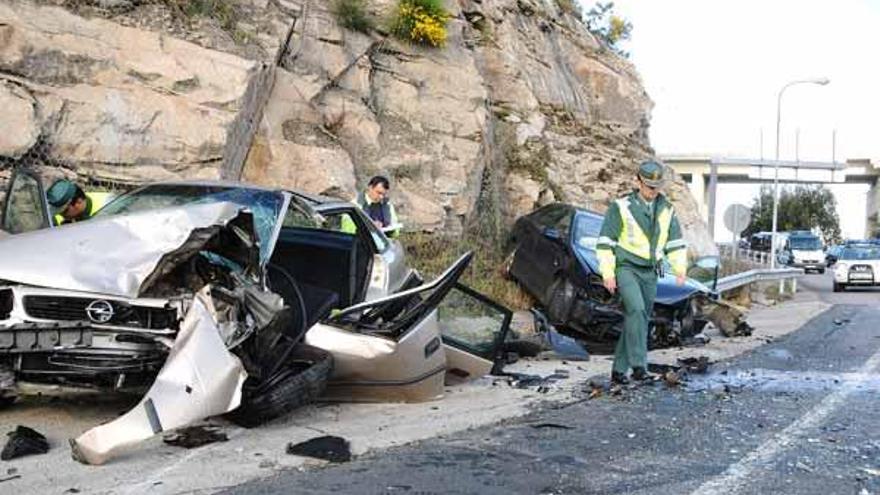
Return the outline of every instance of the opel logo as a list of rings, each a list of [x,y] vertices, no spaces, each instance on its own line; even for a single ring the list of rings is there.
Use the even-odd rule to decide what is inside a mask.
[[[85,311],[90,320],[95,323],[106,323],[110,321],[114,315],[114,309],[110,302],[103,300],[95,300],[86,307]]]

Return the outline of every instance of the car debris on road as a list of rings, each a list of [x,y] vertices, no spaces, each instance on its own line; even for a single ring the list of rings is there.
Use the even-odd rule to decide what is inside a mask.
[[[19,425],[11,432],[7,433],[8,439],[0,455],[0,460],[6,461],[25,456],[39,454],[43,454],[49,452],[49,445],[45,436],[29,427]]]
[[[288,454],[315,458],[328,461],[332,463],[341,463],[351,461],[352,455],[349,442],[345,439],[337,436],[322,436],[294,444],[292,443],[288,444],[286,451]]]

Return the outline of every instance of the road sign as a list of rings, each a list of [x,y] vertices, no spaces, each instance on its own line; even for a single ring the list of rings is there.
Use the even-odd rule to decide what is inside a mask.
[[[744,205],[740,204],[732,204],[725,209],[724,218],[724,224],[733,234],[733,244],[731,248],[734,260],[736,260],[739,247],[738,240],[740,234],[750,224],[751,213],[750,209]]]
[[[740,204],[733,204],[728,206],[724,214],[724,221],[725,227],[736,235],[738,235],[747,228],[750,222],[751,212],[747,206]]]

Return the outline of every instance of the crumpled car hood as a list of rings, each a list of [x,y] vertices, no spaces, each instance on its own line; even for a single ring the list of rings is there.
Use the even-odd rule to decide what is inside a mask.
[[[158,267],[164,256],[183,246],[195,230],[215,226],[224,226],[237,217],[243,207],[227,202],[219,202],[154,210],[118,216],[99,217],[89,221],[5,237],[0,243],[0,280],[45,287],[88,292],[131,298],[138,297],[143,284]]]

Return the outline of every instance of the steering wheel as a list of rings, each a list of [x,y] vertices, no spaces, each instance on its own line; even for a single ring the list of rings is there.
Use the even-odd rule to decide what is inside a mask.
[[[281,266],[270,263],[267,266],[267,285],[269,289],[282,297],[287,305],[294,310],[294,323],[293,327],[298,329],[291,335],[298,335],[308,330],[305,326],[308,320],[307,309],[303,295],[299,285],[291,274]]]

